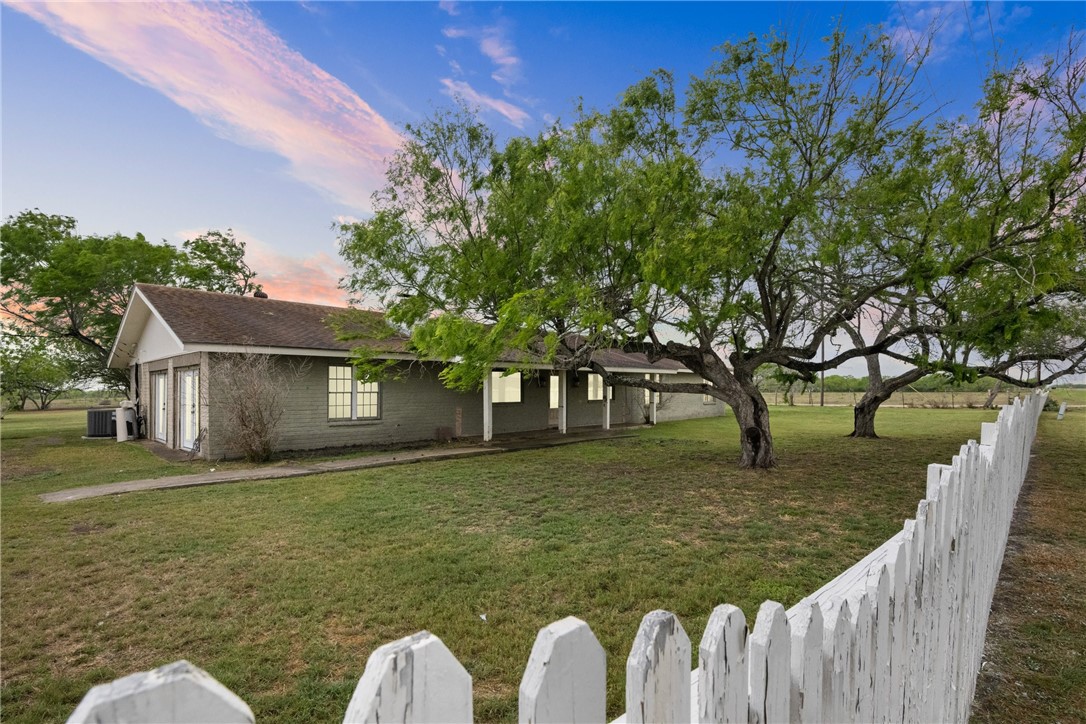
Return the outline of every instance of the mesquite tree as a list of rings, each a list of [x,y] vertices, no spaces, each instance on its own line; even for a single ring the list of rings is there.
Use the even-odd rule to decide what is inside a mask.
[[[875,437],[874,419],[879,406],[896,391],[928,372],[941,372],[960,380],[982,375],[1019,384],[1044,385],[1081,369],[1086,333],[1082,310],[1086,303],[1086,201],[1086,117],[1083,113],[1086,61],[1081,54],[1080,36],[1071,35],[1065,48],[1045,61],[990,73],[975,119],[944,123],[921,135],[881,168],[911,168],[910,174],[891,173],[868,185],[869,197],[858,200],[859,217],[844,221],[864,235],[871,258],[912,272],[879,294],[847,328],[856,347],[865,347],[864,328],[876,342],[893,335],[903,342],[882,352],[913,367],[894,377],[883,378],[877,356],[868,357],[870,387],[855,408],[854,437]],[[1037,376],[1022,376],[1024,366],[1036,367]]]
[[[854,234],[826,237],[812,233],[827,203],[845,210],[887,149],[896,148],[914,133],[912,90],[918,67],[896,56],[883,37],[850,45],[839,31],[827,39],[824,59],[810,63],[781,36],[722,45],[720,60],[690,86],[686,107],[678,107],[671,77],[662,71],[629,89],[621,103],[606,113],[580,113],[572,126],[557,126],[535,139],[516,138],[500,149],[492,134],[465,112],[441,115],[408,131],[409,139],[390,165],[387,188],[375,195],[375,217],[341,227],[341,252],[354,269],[347,288],[381,298],[391,321],[410,329],[417,353],[450,362],[441,374],[447,385],[477,387],[493,363],[515,351],[568,370],[591,364],[592,351],[615,345],[678,361],[704,379],[705,384],[677,384],[622,377],[593,364],[608,382],[660,391],[707,393],[731,405],[739,423],[742,467],[772,467],[776,462],[767,406],[757,386],[756,371],[763,365],[799,366],[802,372],[831,367],[861,352],[849,349],[830,360],[814,362],[822,341],[901,271],[886,267],[856,268],[848,286],[829,287],[827,270],[853,261]],[[726,167],[717,151],[729,153]]]

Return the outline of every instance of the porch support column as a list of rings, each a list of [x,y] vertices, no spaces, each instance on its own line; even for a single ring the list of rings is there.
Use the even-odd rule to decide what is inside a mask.
[[[559,432],[563,434],[567,433],[567,411],[568,407],[567,402],[568,398],[567,385],[567,380],[568,370],[560,370],[558,376],[559,391],[558,412],[558,418]]]
[[[603,407],[603,430],[610,430],[610,401],[611,387],[607,385],[603,385],[604,404]]]
[[[657,425],[657,402],[659,393],[653,389],[650,393],[650,421],[652,425]],[[652,381],[659,381],[660,376],[657,373],[652,376]]]
[[[492,389],[492,373],[488,372],[484,378],[483,387],[483,441],[488,442],[492,440],[493,434],[493,412]]]

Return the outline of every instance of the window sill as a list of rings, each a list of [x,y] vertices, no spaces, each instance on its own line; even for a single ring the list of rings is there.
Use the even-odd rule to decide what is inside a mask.
[[[379,418],[369,418],[365,419],[356,419],[358,420],[344,419],[328,420],[329,427],[341,427],[366,426],[379,424],[383,421]]]

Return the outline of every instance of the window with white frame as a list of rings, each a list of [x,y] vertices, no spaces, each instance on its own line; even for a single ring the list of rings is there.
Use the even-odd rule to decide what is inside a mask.
[[[651,404],[652,400],[653,391],[645,388],[644,393],[644,404],[648,405]],[[648,373],[644,374],[644,379],[648,381],[652,381],[652,375]]]
[[[518,403],[522,401],[522,376],[520,372],[516,372],[505,374],[501,371],[491,371],[491,398],[493,403]]]
[[[602,401],[604,398],[604,392],[605,386],[601,375],[594,373],[589,373],[588,378],[588,401]],[[614,387],[608,387],[610,400],[614,400]]]
[[[362,382],[355,379],[352,366],[330,365],[328,369],[328,417],[332,420],[355,420],[380,419],[380,382]]]
[[[714,396],[707,394],[703,394],[702,399],[703,404],[715,404],[716,400]]]

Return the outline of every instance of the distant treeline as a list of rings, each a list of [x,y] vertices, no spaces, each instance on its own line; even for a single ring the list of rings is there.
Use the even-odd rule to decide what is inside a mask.
[[[945,375],[931,374],[919,380],[906,389],[921,392],[986,392],[996,385],[996,381],[988,378],[980,378],[973,382],[955,382]],[[830,392],[864,392],[868,386],[868,377],[858,377],[838,375],[826,375],[825,380],[825,391]],[[788,388],[788,384],[772,377],[766,377],[760,387],[766,391],[783,391]],[[798,381],[793,384],[792,391],[796,392],[811,389],[821,389],[821,382],[805,383]],[[1004,384],[1004,389],[1010,390],[1015,388]]]

